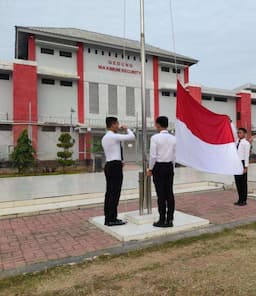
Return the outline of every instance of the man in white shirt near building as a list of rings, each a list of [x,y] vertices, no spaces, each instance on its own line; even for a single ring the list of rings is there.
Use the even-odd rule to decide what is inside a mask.
[[[236,142],[238,153],[239,156],[243,164],[244,170],[242,175],[235,175],[235,181],[238,193],[239,198],[237,202],[234,203],[235,205],[240,206],[245,206],[247,203],[248,188],[247,179],[247,175],[249,163],[250,149],[250,143],[246,140],[247,130],[244,128],[239,128],[238,131],[238,138]]]
[[[150,160],[149,165],[148,176],[153,175],[153,182],[154,182],[158,199],[159,221],[154,223],[153,226],[158,227],[173,227],[173,223],[175,204],[174,196],[173,191],[174,167],[176,146],[176,138],[168,132],[168,118],[164,116],[159,116],[156,120],[155,126],[158,132],[159,133],[151,137],[150,150]]]
[[[106,159],[106,164],[104,169],[106,180],[106,188],[104,208],[105,220],[105,225],[109,226],[113,226],[124,225],[125,222],[117,218],[117,210],[119,202],[121,191],[123,179],[123,153],[122,142],[127,141],[131,141],[135,140],[135,136],[133,132],[125,126],[119,126],[118,118],[114,117],[106,117],[106,123],[107,131],[105,135],[102,139],[102,144],[104,151]],[[126,134],[119,134],[119,130],[126,132]]]

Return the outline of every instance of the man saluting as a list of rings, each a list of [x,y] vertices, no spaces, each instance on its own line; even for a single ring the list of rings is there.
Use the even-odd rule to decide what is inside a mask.
[[[105,135],[102,139],[102,144],[104,151],[106,159],[106,164],[104,169],[106,180],[106,188],[104,209],[105,219],[105,225],[109,226],[113,226],[124,225],[125,222],[117,218],[117,209],[119,202],[121,191],[123,179],[123,154],[122,141],[131,141],[135,139],[135,136],[133,132],[125,126],[119,126],[118,118],[114,117],[107,117],[106,120],[107,133]],[[118,132],[120,129],[127,134],[119,134]]]
[[[149,165],[148,176],[153,175],[153,182],[154,182],[158,199],[158,208],[160,216],[159,221],[154,223],[153,226],[158,227],[173,227],[173,223],[175,203],[173,190],[174,167],[176,144],[176,138],[169,133],[167,129],[168,127],[168,118],[164,116],[161,116],[156,119],[155,127],[159,133],[151,137],[150,152],[150,160]]]

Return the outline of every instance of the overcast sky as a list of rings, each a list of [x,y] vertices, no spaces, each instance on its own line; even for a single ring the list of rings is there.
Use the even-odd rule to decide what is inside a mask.
[[[191,68],[191,81],[208,86],[226,88],[232,88],[248,82],[256,83],[256,60],[255,56],[256,50],[255,32],[256,28],[256,0],[173,0],[175,31],[176,51],[199,60],[199,64]],[[75,27],[123,37],[123,0],[10,0],[0,0],[0,60],[12,60],[14,56],[14,25],[35,26]],[[145,0],[146,42],[166,49],[172,50],[169,4],[169,0]],[[139,39],[139,0],[126,0],[127,6],[127,20],[126,25],[128,38]]]

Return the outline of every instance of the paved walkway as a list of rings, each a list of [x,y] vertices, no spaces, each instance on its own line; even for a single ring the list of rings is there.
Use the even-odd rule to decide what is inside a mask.
[[[112,247],[125,247],[119,241],[104,233],[91,224],[88,220],[92,216],[102,215],[102,206],[85,209],[61,212],[35,216],[15,218],[13,219],[0,220],[0,278],[1,272],[19,268],[27,267],[40,262],[51,262],[55,260],[76,256],[86,255],[87,253]],[[239,221],[251,217],[256,217],[256,200],[249,200],[247,207],[236,207],[232,204],[236,198],[236,193],[233,191],[220,191],[218,192],[208,192],[193,194],[184,194],[177,196],[176,201],[177,209],[188,213],[209,219],[212,224],[221,224],[235,221]],[[128,210],[133,210],[137,209],[137,203],[133,202],[128,203]],[[120,211],[127,210],[123,203],[120,207]]]
[[[103,173],[85,173],[83,174],[44,176],[24,177],[8,178],[0,178],[0,202],[4,201],[23,200],[47,197],[70,195],[98,192],[104,192],[105,188],[105,179]],[[206,181],[221,182],[227,184],[232,184],[233,180],[233,176],[225,176],[213,174],[207,174],[188,168],[181,168],[176,168],[175,173],[175,184]],[[136,165],[132,170],[129,165],[124,174],[124,180],[123,189],[133,189],[138,187],[138,167],[136,170]],[[249,172],[249,180],[256,181],[256,164],[251,164]]]

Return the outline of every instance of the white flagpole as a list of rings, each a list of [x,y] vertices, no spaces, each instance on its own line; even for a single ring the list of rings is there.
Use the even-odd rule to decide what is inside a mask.
[[[146,89],[145,78],[145,41],[144,18],[144,0],[140,0],[140,28],[141,34],[140,38],[141,46],[141,103],[142,125],[142,158],[143,172],[140,178],[141,187],[140,194],[140,215],[143,215],[144,205],[144,201],[146,201],[147,211],[149,214],[152,211],[151,206],[151,197],[149,194],[149,184],[147,176],[147,129],[146,106],[146,92],[145,87]]]

